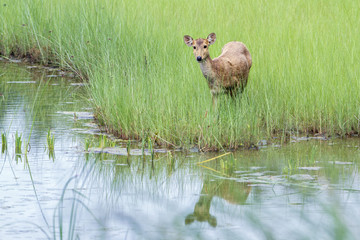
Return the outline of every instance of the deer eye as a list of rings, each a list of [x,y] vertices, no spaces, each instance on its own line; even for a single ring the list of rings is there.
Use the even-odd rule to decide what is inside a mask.
[[[194,46],[193,49],[196,49],[196,46]]]
[[[205,46],[204,44],[204,48],[207,48],[206,44]]]

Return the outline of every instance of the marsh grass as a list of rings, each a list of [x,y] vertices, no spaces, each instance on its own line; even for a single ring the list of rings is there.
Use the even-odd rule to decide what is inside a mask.
[[[197,145],[204,149],[220,149],[224,146],[231,148],[254,143],[261,139],[269,139],[273,136],[303,133],[318,133],[343,136],[348,133],[358,133],[360,124],[360,65],[360,52],[358,20],[360,16],[359,2],[350,0],[290,1],[271,0],[241,1],[192,1],[191,6],[185,1],[107,1],[70,0],[45,2],[38,0],[16,0],[1,7],[0,26],[0,50],[3,55],[28,55],[46,64],[51,63],[73,70],[90,79],[88,89],[98,121],[106,127],[109,132],[117,133],[120,137],[138,139],[146,133],[151,137],[158,136],[166,146],[182,146]],[[253,62],[248,85],[241,97],[233,101],[225,96],[220,99],[220,109],[212,109],[209,90],[191,51],[183,42],[183,35],[188,34],[195,38],[207,36],[211,32],[217,33],[217,40],[209,51],[213,58],[219,55],[224,44],[235,39],[244,42],[252,54]]]
[[[77,188],[77,177],[79,176],[74,176],[67,181],[63,189],[61,197],[53,215],[52,239],[80,239],[76,229],[77,223],[80,213],[80,209],[83,209],[91,215],[100,227],[102,224],[94,215],[87,205],[85,201],[89,201],[88,200],[85,195],[80,192]],[[66,201],[70,200],[70,213],[65,213],[65,210],[68,211],[64,206]],[[75,187],[70,191],[70,184],[75,181]],[[72,193],[72,197],[66,197],[68,191]],[[83,172],[85,179],[90,175]],[[66,218],[65,220],[65,215],[70,215]],[[65,222],[69,223],[66,227]]]
[[[99,148],[111,147],[115,147],[116,143],[117,142],[115,142],[110,139],[105,135],[102,135],[98,138],[99,140],[98,139],[99,143]]]
[[[113,139],[107,135],[105,134],[101,134],[103,135],[95,136],[97,135],[90,136],[85,139],[83,144],[84,146],[84,150],[87,152],[89,152],[92,147],[99,148],[101,149],[110,147],[111,148],[117,146],[119,143],[119,141]],[[128,141],[126,142],[127,150],[130,151],[130,141]]]
[[[23,141],[22,140],[22,134],[18,134],[18,132],[16,132],[14,136],[15,144],[15,154],[17,155],[21,155],[22,151],[22,149],[21,151]]]
[[[55,136],[52,134],[50,128],[47,133],[47,138],[46,136],[47,142],[47,146],[49,150],[54,151],[55,140]]]
[[[2,153],[6,153],[5,152],[7,149],[7,138],[5,133],[2,133],[1,137],[2,141],[2,151],[1,149]]]
[[[92,143],[90,139],[88,138],[86,139],[85,140],[84,145],[84,149],[87,153],[89,150],[89,149],[92,145]]]
[[[149,139],[148,145],[151,156],[151,160],[154,161],[154,156],[155,156],[154,152],[153,143],[151,139]]]
[[[126,145],[127,155],[128,156],[130,156],[131,145],[131,141],[127,141]]]
[[[46,139],[47,143],[47,147],[49,158],[54,160],[55,154],[54,150],[55,148],[55,136],[52,134],[50,128],[47,133]]]

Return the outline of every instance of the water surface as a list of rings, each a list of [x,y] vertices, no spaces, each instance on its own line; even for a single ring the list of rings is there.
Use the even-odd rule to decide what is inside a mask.
[[[94,121],[84,84],[73,78],[60,77],[67,74],[54,69],[44,69],[0,62],[0,133],[6,134],[7,148],[0,156],[0,239],[200,239],[356,239],[360,234],[360,184],[358,170],[360,156],[359,139],[297,141],[280,147],[269,145],[258,150],[236,152],[200,165],[195,163],[218,156],[223,153],[206,154],[160,150],[155,151],[153,161],[150,149],[145,149],[143,156],[142,143],[133,143],[128,157],[125,143],[111,141],[110,137],[102,137]],[[22,136],[22,154],[15,154],[15,133]],[[55,139],[54,152],[49,151],[47,137],[49,130]],[[89,151],[85,151],[90,144]]]

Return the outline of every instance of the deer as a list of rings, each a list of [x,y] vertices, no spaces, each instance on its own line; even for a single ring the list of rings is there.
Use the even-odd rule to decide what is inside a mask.
[[[242,93],[247,84],[250,69],[252,65],[252,59],[249,51],[244,43],[236,41],[229,42],[223,46],[221,54],[217,58],[211,59],[209,52],[209,46],[213,44],[216,40],[216,33],[210,33],[206,39],[200,38],[193,40],[192,36],[186,35],[184,37],[184,41],[186,45],[193,48],[193,53],[197,61],[211,91],[213,107],[216,106],[218,96],[223,93],[227,94],[234,98],[238,92]]]
[[[250,183],[244,182],[237,182],[232,180],[212,181],[210,179],[206,179],[203,184],[199,199],[195,205],[193,213],[187,215],[185,219],[185,224],[187,225],[191,224],[196,221],[199,222],[207,222],[213,227],[217,227],[217,221],[216,217],[210,214],[210,210],[212,199],[215,197],[221,198],[227,202],[236,205],[244,205],[251,191]]]

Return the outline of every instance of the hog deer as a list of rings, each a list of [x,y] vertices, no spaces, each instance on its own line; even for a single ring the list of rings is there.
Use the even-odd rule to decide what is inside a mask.
[[[252,59],[249,51],[243,43],[235,41],[225,44],[219,57],[211,59],[208,49],[210,45],[214,44],[216,37],[216,33],[210,33],[206,39],[200,38],[195,40],[191,37],[187,35],[184,36],[184,41],[186,45],[193,48],[193,52],[197,60],[200,64],[201,71],[206,79],[212,95],[213,106],[216,106],[217,98],[220,93],[226,93],[234,98],[240,89],[242,93],[247,84],[249,72],[252,65]]]
[[[215,197],[221,198],[229,203],[236,205],[241,205],[245,204],[248,197],[251,191],[250,183],[244,182],[238,182],[231,180],[212,181],[208,179],[204,181],[203,185],[198,202],[195,205],[193,213],[187,215],[185,219],[185,224],[187,225],[191,224],[196,221],[201,222],[207,222],[213,227],[217,227],[217,221],[216,217],[210,214],[210,210],[212,199]]]

